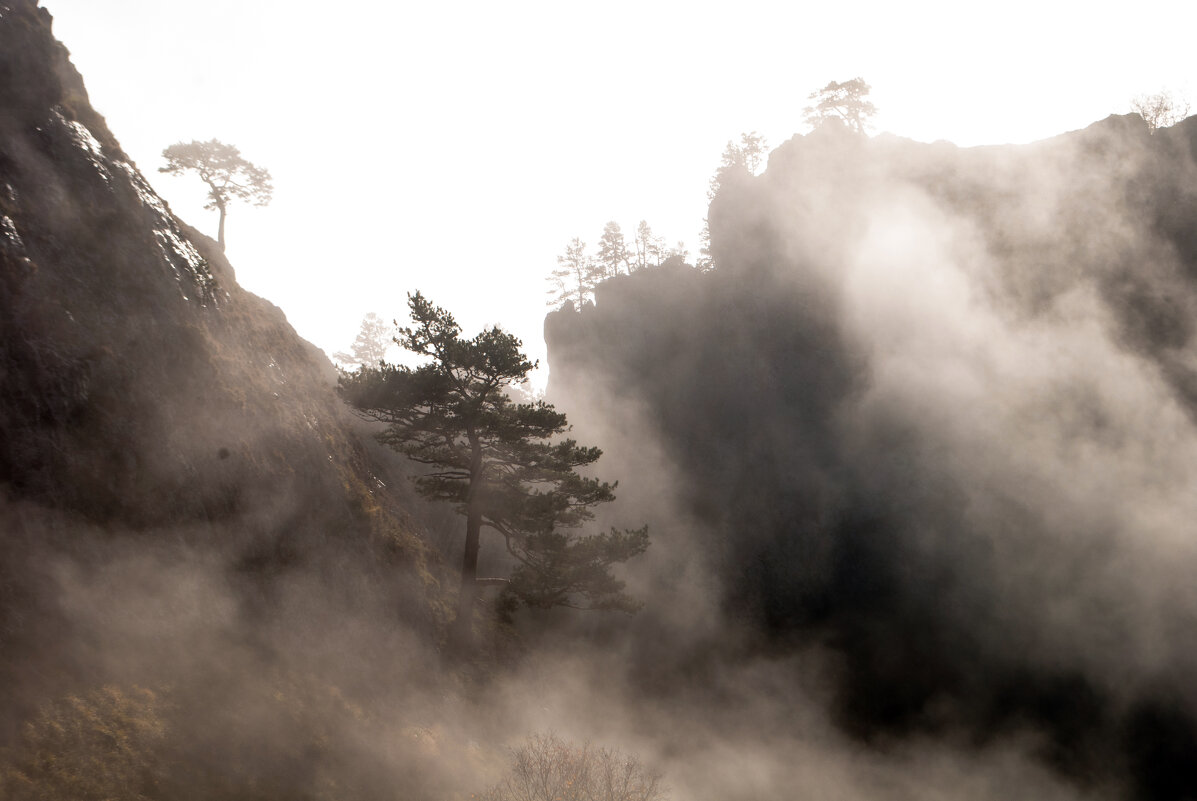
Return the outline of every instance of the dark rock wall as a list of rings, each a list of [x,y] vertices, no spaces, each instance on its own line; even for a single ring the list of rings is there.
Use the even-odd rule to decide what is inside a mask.
[[[687,522],[655,529],[655,553],[689,553],[713,581],[725,643],[739,643],[738,664],[819,651],[829,661],[835,719],[853,737],[881,746],[919,737],[960,737],[978,747],[1031,732],[1039,759],[1084,788],[1122,788],[1128,797],[1181,799],[1197,795],[1197,698],[1191,690],[1197,658],[1188,635],[1197,613],[1188,593],[1159,590],[1183,582],[1194,565],[1186,514],[1195,413],[1193,320],[1197,305],[1195,119],[1151,135],[1139,117],[1112,117],[1089,128],[1028,146],[967,149],[820,130],[775,149],[764,174],[726,178],[709,210],[714,272],[644,271],[600,286],[594,306],[550,313],[545,326],[551,365],[550,398],[578,420],[626,415],[638,422],[638,439],[605,441],[608,462],[626,462],[652,438],[674,471],[661,516]],[[659,691],[698,660],[695,634],[645,623],[632,678]],[[684,593],[661,581],[646,611],[687,603]],[[1158,526],[1131,522],[1162,510],[1176,511]],[[1162,627],[1177,634],[1160,643],[1145,633]]]

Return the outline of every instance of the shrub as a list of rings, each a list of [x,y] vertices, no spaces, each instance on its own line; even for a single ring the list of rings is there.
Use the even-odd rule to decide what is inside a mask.
[[[513,750],[511,767],[506,777],[482,795],[479,801],[664,801],[668,796],[658,774],[647,767],[636,757],[614,749],[596,747],[588,743],[580,746],[564,742],[553,734],[533,736],[523,745]]]

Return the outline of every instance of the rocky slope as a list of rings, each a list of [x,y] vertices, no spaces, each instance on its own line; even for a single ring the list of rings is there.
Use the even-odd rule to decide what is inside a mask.
[[[313,772],[328,749],[327,692],[346,698],[380,678],[426,668],[447,620],[442,566],[403,508],[403,499],[384,483],[359,427],[335,395],[335,372],[322,353],[298,337],[277,307],[241,289],[216,244],[175,218],[88,103],[83,83],[52,34],[50,15],[30,0],[0,2],[0,733],[0,745],[17,749],[18,779],[5,786],[10,792],[63,793],[61,774],[37,774],[37,731],[74,731],[86,709],[107,709],[113,726],[152,727],[155,716],[135,699],[156,694],[188,728],[173,739],[175,773],[138,778],[161,788],[195,780],[209,760],[230,760],[189,792],[202,794],[209,778],[232,794],[277,780],[314,792]],[[122,762],[101,746],[78,744],[73,759]],[[113,793],[97,773],[97,787],[70,793]],[[339,720],[352,718],[349,705],[333,699]],[[77,706],[45,707],[69,695]]]

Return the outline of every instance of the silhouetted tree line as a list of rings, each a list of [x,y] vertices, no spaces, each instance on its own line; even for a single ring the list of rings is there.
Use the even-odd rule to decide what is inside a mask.
[[[639,221],[633,240],[628,243],[618,222],[611,221],[606,224],[597,244],[597,252],[592,256],[587,249],[587,243],[576,237],[568,243],[563,253],[557,257],[558,267],[547,276],[550,283],[548,306],[562,306],[569,302],[579,308],[594,297],[595,288],[609,278],[667,264],[696,267],[704,271],[714,266],[710,254],[708,225],[706,219],[700,235],[701,247],[697,263],[690,265],[687,261],[690,254],[682,240],[673,247],[668,247],[665,238],[655,235],[646,220]],[[708,201],[714,198],[719,188],[733,174],[756,175],[763,166],[767,147],[765,139],[755,131],[741,134],[739,141],[730,140],[722,155],[720,164],[709,184]]]
[[[570,302],[580,308],[594,297],[595,288],[605,280],[655,267],[674,265],[710,269],[716,264],[711,260],[710,233],[705,218],[699,238],[701,243],[697,264],[687,262],[689,254],[684,241],[669,248],[665,238],[655,235],[647,221],[641,219],[632,241],[628,242],[620,226],[614,220],[604,225],[595,254],[591,255],[581,238],[573,237],[563,253],[557,257],[557,267],[549,276],[548,304],[555,308]],[[764,164],[768,147],[763,136],[755,132],[740,134],[740,141],[729,140],[706,194],[707,201],[713,200],[720,187],[734,175],[756,176]]]
[[[696,267],[701,270],[711,270],[714,265],[710,254],[708,225],[705,219],[700,236],[701,248],[696,264],[691,265],[686,261],[690,254],[681,240],[673,247],[668,247],[664,238],[654,234],[647,221],[641,220],[631,243],[627,241],[619,224],[614,221],[607,222],[598,241],[596,254],[591,255],[587,248],[587,243],[576,237],[568,243],[563,253],[557,257],[558,267],[547,276],[550,283],[548,306],[562,306],[570,302],[579,308],[594,297],[595,288],[609,278],[667,264]],[[753,176],[759,173],[764,164],[767,144],[763,136],[754,131],[741,134],[739,141],[729,140],[708,189],[708,201],[713,199],[721,186],[736,175]]]
[[[607,223],[599,239],[596,255],[589,255],[586,242],[576,237],[569,242],[564,252],[557,257],[558,267],[547,276],[550,283],[548,306],[560,306],[571,303],[580,308],[589,299],[593,299],[595,287],[609,278],[668,263],[686,264],[688,252],[681,241],[673,248],[667,248],[663,239],[654,235],[647,222],[641,220],[631,246],[626,241],[619,224],[613,221]],[[871,88],[861,77],[842,82],[832,82],[807,96],[812,103],[804,109],[804,121],[815,129],[827,124],[839,125],[856,134],[864,135],[877,108],[867,98]],[[768,146],[764,137],[756,131],[740,134],[739,140],[729,140],[721,156],[720,163],[708,185],[708,202],[714,199],[722,186],[739,177],[751,177],[759,174],[765,165]],[[710,248],[709,222],[704,219],[700,237],[700,251],[694,266],[703,271],[715,268]]]
[[[861,77],[843,82],[830,82],[824,87],[808,95],[811,105],[804,108],[804,120],[814,130],[828,124],[841,126],[854,133],[864,135],[871,119],[876,113],[876,107],[867,97],[871,88]],[[738,178],[756,176],[766,165],[767,143],[763,136],[755,131],[741,134],[739,141],[729,140],[722,155],[720,164],[709,183],[708,202],[713,201],[722,186]],[[705,271],[715,267],[710,248],[709,221],[704,219],[700,239],[700,251],[696,267]]]
[[[682,240],[673,247],[668,247],[664,238],[654,234],[647,221],[641,219],[630,244],[617,221],[608,221],[597,243],[597,252],[591,256],[587,244],[577,236],[567,244],[564,252],[557,257],[558,267],[547,276],[550,283],[548,306],[557,306],[572,303],[579,307],[593,297],[594,288],[609,278],[671,263],[684,264],[689,254]]]
[[[738,143],[734,140],[729,140],[721,156],[720,164],[709,181],[707,197],[708,203],[712,202],[722,186],[737,177],[751,177],[757,175],[763,166],[768,148],[767,143],[763,136],[754,131],[750,133],[742,133]],[[703,227],[700,233],[700,251],[696,266],[701,270],[706,271],[714,268],[714,261],[711,253],[709,223],[708,217],[703,219]]]

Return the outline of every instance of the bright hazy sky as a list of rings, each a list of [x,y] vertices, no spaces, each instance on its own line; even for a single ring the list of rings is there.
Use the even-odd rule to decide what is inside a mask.
[[[215,236],[217,213],[202,210],[204,187],[198,179],[160,175],[161,149],[177,141],[216,138],[239,147],[246,158],[272,171],[276,196],[269,207],[232,206],[227,225],[228,253],[242,285],[281,306],[300,334],[329,352],[349,347],[366,312],[404,317],[406,291],[417,289],[455,313],[468,335],[493,322],[522,337],[529,354],[542,359],[546,277],[572,236],[594,245],[607,220],[619,221],[629,241],[642,218],[672,245],[680,239],[696,255],[708,182],[727,141],[755,129],[773,146],[807,130],[801,121],[808,94],[828,82],[860,76],[872,85],[876,129],[923,141],[949,140],[963,146],[1031,141],[1078,128],[1128,108],[1132,96],[1166,88],[1193,98],[1197,82],[1191,52],[1197,5],[1187,1],[1125,3],[1061,2],[774,2],[379,2],[330,3],[293,0],[44,0],[99,112],[127,151],[180,217]]]

